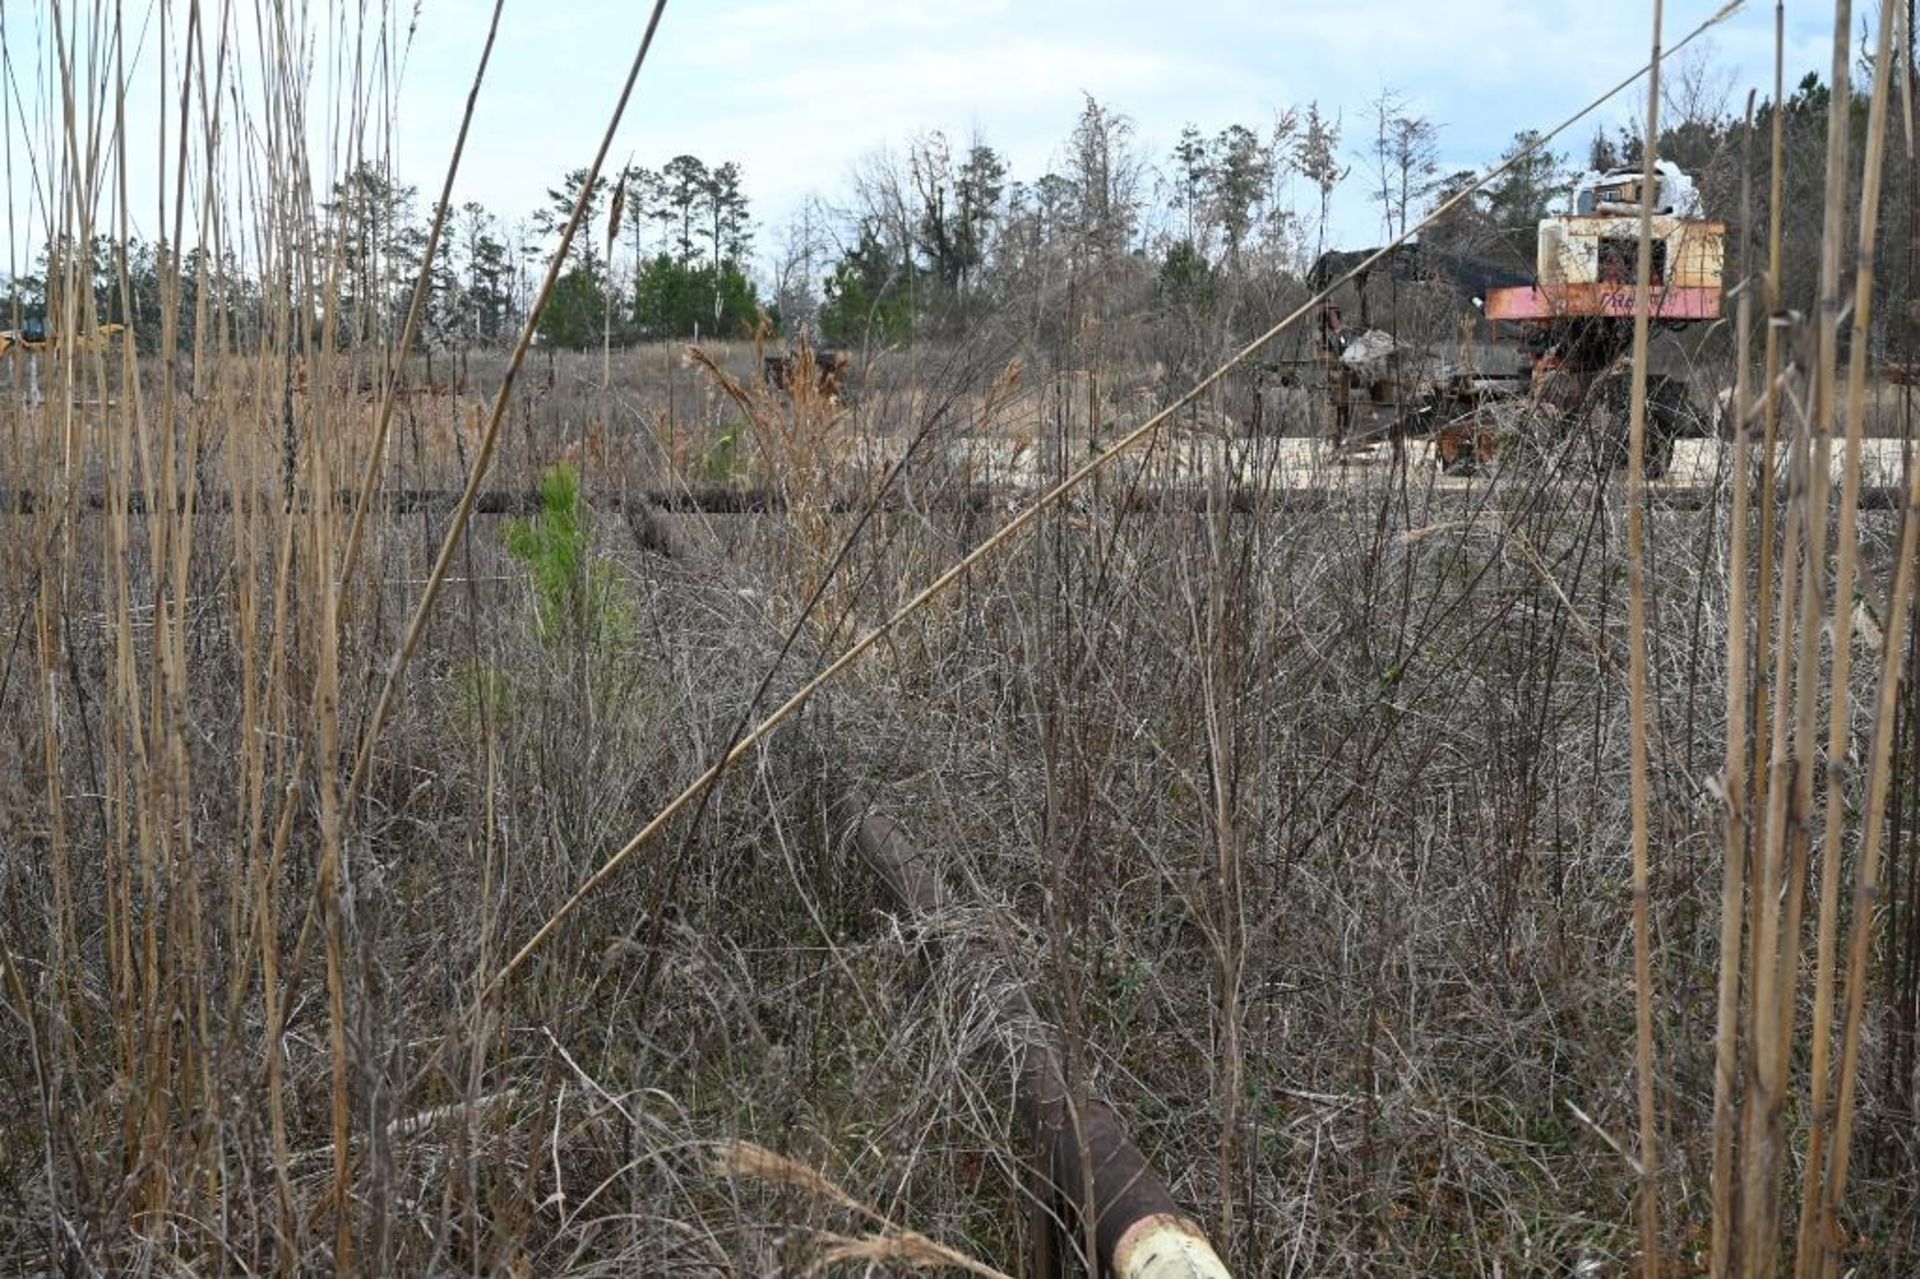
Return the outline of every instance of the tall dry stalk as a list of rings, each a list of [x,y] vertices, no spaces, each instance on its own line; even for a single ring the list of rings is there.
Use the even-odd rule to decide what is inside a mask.
[[[1765,846],[1767,873],[1756,886],[1763,913],[1754,971],[1753,1074],[1749,1099],[1744,1251],[1748,1269],[1772,1270],[1778,1250],[1778,1178],[1785,1140],[1783,1118],[1790,1082],[1789,1060],[1796,1033],[1801,921],[1814,817],[1820,644],[1828,607],[1828,543],[1833,365],[1837,350],[1841,245],[1846,232],[1847,112],[1834,108],[1828,116],[1825,199],[1811,405],[1795,436],[1795,461],[1800,479],[1790,495],[1789,545],[1800,548],[1798,588],[1783,575],[1780,588],[1781,627],[1776,714],[1786,716],[1789,649],[1792,653],[1791,741],[1782,721],[1773,739],[1776,786],[1769,802]],[[1850,0],[1836,0],[1833,45],[1833,102],[1850,101]]]
[[[463,158],[472,120],[494,49],[505,1],[496,0],[456,136],[421,258],[421,262],[394,355],[391,373],[382,383],[382,397],[358,490],[353,519],[342,558],[341,579],[350,582],[356,568],[366,523],[374,504],[371,500],[385,462],[387,441],[406,358],[412,352],[432,283],[441,236],[451,207],[455,181]]]
[[[1787,322],[1783,309],[1785,153],[1785,114],[1779,107],[1784,100],[1785,0],[1776,0],[1774,28],[1775,53],[1770,138],[1768,233],[1768,263],[1764,281],[1766,321],[1765,372],[1761,395],[1765,407],[1760,500],[1759,558],[1754,596],[1757,603],[1754,679],[1754,743],[1769,747],[1772,737],[1772,675],[1774,578],[1776,573],[1778,452],[1783,392],[1781,380]],[[1748,771],[1753,791],[1752,810],[1763,814],[1768,810],[1771,780],[1767,754],[1757,766],[1750,755]]]
[[[1848,111],[1830,109],[1818,311],[1815,334],[1817,349],[1809,436],[1807,551],[1802,563],[1799,650],[1791,768],[1794,790],[1787,807],[1784,908],[1779,943],[1776,1036],[1766,1049],[1776,1056],[1773,1073],[1781,1090],[1790,1086],[1789,1063],[1796,1029],[1801,958],[1801,930],[1816,815],[1815,769],[1818,750],[1819,663],[1823,631],[1834,635],[1836,669],[1844,665],[1843,636],[1850,636],[1851,598],[1835,593],[1829,549],[1833,427],[1841,300],[1841,259],[1849,225],[1846,207],[1850,132]],[[1835,14],[1834,101],[1850,102],[1851,9],[1847,0],[1839,0]],[[1852,548],[1842,543],[1838,557],[1851,578]],[[1844,699],[1828,713],[1844,716]],[[1844,719],[1834,728],[1844,742]],[[1778,1111],[1768,1121],[1778,1125]]]
[[[1832,1121],[1832,1148],[1817,1216],[1812,1208],[1818,1164],[1814,1160],[1825,1122],[1824,1037],[1816,1037],[1814,1143],[1809,1158],[1800,1265],[1803,1273],[1831,1274],[1837,1265],[1837,1217],[1847,1184],[1867,975],[1867,953],[1877,920],[1882,835],[1886,821],[1892,744],[1896,731],[1899,676],[1915,568],[1916,498],[1910,494],[1902,529],[1901,548],[1882,657],[1881,683],[1875,713],[1864,830],[1857,866],[1836,1114]],[[1898,5],[1882,5],[1876,52],[1878,73],[1869,112],[1860,227],[1860,261],[1855,288],[1856,328],[1849,372],[1849,430],[1848,485],[1857,486],[1858,443],[1866,405],[1865,335],[1870,322],[1886,117],[1891,45]],[[1833,871],[1832,900],[1822,904],[1821,984],[1816,995],[1815,1017],[1825,1022],[1838,925],[1838,870]],[[1835,598],[1835,614],[1852,610],[1851,598]],[[1827,855],[1837,861],[1836,847]]]
[[[1817,1210],[1827,1141],[1832,1000],[1846,813],[1853,605],[1859,498],[1868,384],[1867,355],[1872,336],[1875,254],[1884,166],[1884,141],[1891,75],[1876,75],[1871,95],[1859,217],[1858,260],[1853,296],[1853,329],[1849,353],[1846,449],[1840,517],[1837,576],[1831,604],[1832,682],[1829,704],[1828,775],[1812,1017],[1811,1124],[1806,1157],[1795,1274],[1802,1277],[1824,1272],[1828,1233],[1820,1228]],[[1877,67],[1889,67],[1898,5],[1882,3],[1875,54]],[[1869,928],[1871,918],[1856,919],[1856,928]]]
[[[1750,373],[1752,349],[1753,275],[1743,268],[1736,305],[1736,376],[1732,474],[1733,492],[1729,534],[1725,761],[1721,782],[1725,819],[1715,1046],[1710,1271],[1717,1278],[1728,1274],[1734,1179],[1733,1159],[1738,1052],[1739,1001],[1748,843],[1750,839],[1747,716],[1749,642],[1748,589],[1751,512],[1753,400]],[[1745,114],[1745,158],[1742,187],[1742,224],[1751,225],[1754,98],[1750,93]],[[1747,268],[1749,253],[1743,249],[1742,266]]]
[[[1739,425],[1728,634],[1727,818],[1715,1111],[1713,1273],[1773,1274],[1784,1237],[1779,1211],[1779,1170],[1790,1139],[1786,1124],[1804,952],[1801,922],[1814,848],[1820,855],[1810,1050],[1807,1147],[1794,1247],[1796,1276],[1832,1274],[1857,1060],[1857,1037],[1844,1036],[1837,1081],[1831,1066],[1832,1014],[1849,812],[1854,811],[1849,779],[1853,622],[1873,300],[1889,77],[1877,76],[1868,108],[1845,407],[1846,425],[1834,546],[1829,547],[1832,448],[1838,397],[1839,327],[1845,308],[1840,269],[1852,216],[1848,188],[1851,4],[1837,0],[1833,32],[1832,103],[1828,116],[1818,307],[1805,376],[1813,392],[1798,418],[1792,441],[1784,542],[1772,544],[1774,439],[1792,374],[1781,371],[1788,323],[1781,309],[1782,77],[1783,11],[1775,6],[1776,62],[1768,291],[1770,312],[1763,397],[1768,426],[1762,465],[1758,670],[1774,669],[1770,680],[1756,673],[1755,731],[1749,739],[1735,686],[1747,670],[1744,453],[1753,400],[1746,390],[1749,318],[1744,297],[1739,322]],[[1747,969],[1746,1089],[1736,1121],[1733,1104],[1741,904],[1736,863],[1749,830],[1737,788],[1748,777],[1767,817],[1754,856]],[[1863,995],[1865,940],[1870,933],[1886,793],[1870,781],[1858,869],[1847,987],[1850,1012]],[[1887,645],[1898,649],[1911,595],[1913,518],[1905,521]],[[1883,787],[1895,697],[1884,687],[1899,659],[1883,651],[1883,683],[1875,716],[1873,775]],[[1888,66],[1898,6],[1882,6],[1873,65]],[[1742,1176],[1737,1206],[1732,1183],[1737,1125]],[[1822,637],[1831,637],[1829,670],[1821,672]],[[1777,646],[1769,655],[1769,617],[1776,619]],[[1825,787],[1816,787],[1815,770],[1825,757]]]
[[[1745,1018],[1749,1035],[1744,1103],[1738,1117],[1742,1153],[1738,1235],[1725,1260],[1730,1263],[1736,1248],[1746,1272],[1752,1265],[1749,1249],[1771,1232],[1760,1214],[1764,1195],[1761,1090],[1773,1081],[1751,1045],[1763,1041],[1763,1025],[1778,1008],[1771,994],[1776,965],[1779,879],[1776,800],[1775,762],[1784,758],[1787,717],[1779,704],[1788,690],[1795,595],[1776,586],[1782,575],[1777,560],[1798,553],[1800,525],[1798,503],[1789,514],[1784,549],[1779,541],[1777,483],[1779,439],[1785,388],[1782,375],[1787,324],[1782,302],[1784,159],[1783,67],[1784,63],[1784,4],[1775,10],[1775,84],[1770,171],[1769,250],[1766,294],[1768,315],[1759,549],[1753,747],[1744,770],[1754,786],[1751,810],[1763,816],[1751,863],[1752,920],[1748,932]],[[1794,483],[1804,483],[1804,452],[1797,440],[1791,455]]]
[[[1642,1272],[1651,1279],[1660,1272],[1659,1185],[1650,902],[1650,857],[1648,757],[1648,648],[1645,528],[1646,484],[1647,369],[1652,291],[1653,193],[1657,179],[1664,0],[1654,0],[1636,279],[1627,496],[1628,513],[1630,742],[1636,1062],[1639,1123],[1638,1169]]]

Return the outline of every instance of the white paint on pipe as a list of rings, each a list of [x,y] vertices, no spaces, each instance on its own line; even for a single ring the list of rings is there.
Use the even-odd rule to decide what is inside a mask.
[[[1182,1217],[1160,1214],[1144,1218],[1129,1228],[1116,1245],[1111,1266],[1117,1279],[1231,1279],[1231,1274],[1194,1223]]]

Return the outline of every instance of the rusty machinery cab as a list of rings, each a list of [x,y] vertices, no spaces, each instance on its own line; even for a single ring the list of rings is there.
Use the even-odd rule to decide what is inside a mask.
[[[1588,173],[1575,187],[1567,211],[1536,224],[1532,273],[1514,272],[1434,246],[1411,242],[1385,254],[1335,300],[1323,305],[1313,360],[1322,368],[1333,440],[1339,446],[1418,435],[1432,439],[1437,460],[1448,472],[1467,473],[1493,458],[1498,402],[1519,400],[1592,439],[1596,461],[1611,470],[1624,463],[1628,392],[1625,365],[1631,348],[1643,201],[1652,202],[1651,315],[1658,328],[1675,329],[1716,320],[1721,312],[1725,226],[1704,218],[1691,179],[1674,165],[1661,164],[1649,191],[1638,169]],[[1407,296],[1408,285],[1430,286],[1416,297],[1451,294],[1461,330],[1452,338],[1423,342],[1377,328],[1369,312],[1369,275]],[[1656,474],[1666,466],[1674,437],[1703,431],[1705,420],[1678,378],[1649,378],[1651,440],[1647,469]],[[1319,290],[1366,262],[1374,251],[1328,252],[1313,267],[1307,284]]]
[[[1321,306],[1312,358],[1293,362],[1318,365],[1325,394],[1332,442],[1342,449],[1433,434],[1492,399],[1511,398],[1524,390],[1526,377],[1514,348],[1494,352],[1484,342],[1478,315],[1469,304],[1495,288],[1526,283],[1531,277],[1448,245],[1411,242],[1377,255],[1377,250],[1333,251],[1322,255],[1309,272],[1308,287],[1321,290],[1353,273]]]
[[[1484,310],[1490,325],[1517,327],[1531,358],[1530,400],[1572,421],[1593,425],[1611,444],[1598,453],[1615,466],[1625,458],[1626,363],[1630,354],[1637,297],[1641,216],[1647,201],[1652,203],[1649,314],[1659,328],[1677,328],[1717,320],[1721,312],[1725,226],[1703,217],[1692,181],[1676,166],[1662,162],[1650,191],[1639,169],[1589,173],[1575,188],[1572,211],[1540,221],[1537,236],[1536,278],[1533,284],[1489,289]],[[1675,437],[1699,431],[1705,419],[1691,407],[1685,384],[1676,379],[1649,375],[1650,473],[1663,471]]]

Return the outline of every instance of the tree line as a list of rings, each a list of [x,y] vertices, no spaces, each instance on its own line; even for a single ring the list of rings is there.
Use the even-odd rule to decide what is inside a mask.
[[[770,255],[773,296],[782,315],[814,317],[828,341],[893,341],[966,332],[989,316],[1070,362],[1074,343],[1093,328],[1186,375],[1246,340],[1307,296],[1315,262],[1334,246],[1335,196],[1364,194],[1378,218],[1379,243],[1407,232],[1458,195],[1461,199],[1417,237],[1441,291],[1458,316],[1472,314],[1459,280],[1531,277],[1540,219],[1566,208],[1581,173],[1642,163],[1641,126],[1633,120],[1604,127],[1569,151],[1542,145],[1538,132],[1518,130],[1492,165],[1469,170],[1444,163],[1444,127],[1389,90],[1351,114],[1310,103],[1260,121],[1184,127],[1162,156],[1147,152],[1130,117],[1089,96],[1048,172],[1018,178],[986,139],[930,132],[858,163],[837,201],[813,200],[782,230]],[[1675,61],[1663,104],[1660,153],[1694,177],[1706,216],[1728,225],[1728,286],[1743,262],[1762,262],[1767,221],[1768,137],[1778,114],[1786,137],[1784,292],[1791,306],[1809,310],[1815,287],[1830,93],[1816,73],[1804,77],[1782,103],[1756,102],[1753,147],[1731,103],[1731,81],[1707,54]],[[1910,358],[1920,334],[1914,161],[1890,147],[1881,222],[1903,248],[1884,264],[1875,354]],[[1855,192],[1872,69],[1866,66],[1845,109],[1853,132]],[[1751,180],[1754,216],[1741,221],[1741,191]],[[1502,171],[1483,187],[1478,176],[1492,166]]]
[[[1249,335],[1306,294],[1314,262],[1331,247],[1335,194],[1358,188],[1377,209],[1381,238],[1400,235],[1476,181],[1476,172],[1442,165],[1443,127],[1388,90],[1350,116],[1314,101],[1255,123],[1183,127],[1164,155],[1149,154],[1131,117],[1087,95],[1047,172],[1021,177],[987,138],[934,130],[864,156],[834,195],[810,197],[776,230],[755,271],[753,220],[742,166],[687,155],[601,177],[585,194],[586,214],[538,330],[541,340],[562,347],[751,333],[764,317],[780,331],[809,327],[830,344],[885,344],[962,334],[988,317],[1062,353],[1090,327],[1131,335],[1143,353],[1183,372]],[[1830,96],[1813,74],[1783,104],[1759,103],[1752,149],[1710,57],[1677,66],[1664,111],[1660,153],[1695,175],[1707,214],[1731,224],[1730,266],[1765,228],[1766,174],[1752,174],[1757,212],[1752,226],[1737,220],[1747,164],[1765,166],[1772,116],[1781,111],[1789,142],[1785,210],[1789,298],[1811,294]],[[499,344],[519,330],[558,233],[584,192],[585,170],[570,171],[526,217],[509,222],[471,201],[451,210],[430,274],[421,341],[434,346]],[[428,217],[413,187],[366,166],[334,184],[317,216],[334,274],[316,308],[361,338],[397,333],[426,247]],[[1630,124],[1597,131],[1577,160],[1520,131],[1497,163],[1512,165],[1421,235],[1423,246],[1504,273],[1531,271],[1537,222],[1565,198],[1579,170],[1639,163],[1639,130]],[[118,245],[95,244],[91,269],[101,316],[128,319],[143,341],[160,329],[167,247],[137,241],[125,246],[130,288],[118,288]],[[261,287],[236,263],[194,248],[182,262],[178,323],[188,332],[203,288],[240,316]],[[1882,311],[1882,345],[1910,346],[1919,326],[1911,251],[1881,276],[1894,298]],[[1897,233],[1912,228],[1912,161],[1894,147],[1882,221]],[[67,246],[57,245],[12,289],[16,310],[41,306]],[[1846,107],[1864,132],[1865,88]]]
[[[187,341],[204,315],[220,315],[241,341],[263,312],[264,292],[275,285],[311,294],[306,305],[316,324],[331,324],[341,338],[384,341],[399,335],[425,258],[436,208],[385,168],[364,164],[333,184],[315,214],[318,278],[264,283],[233,254],[196,246],[175,263],[166,244],[133,237],[123,244],[99,237],[86,247],[60,236],[41,249],[34,270],[10,281],[8,326],[17,328],[45,319],[64,279],[88,280],[99,321],[127,324],[149,350],[158,343],[169,317]],[[680,154],[656,170],[636,166],[592,184],[582,222],[537,330],[540,341],[563,347],[743,332],[756,323],[762,302],[750,275],[750,211],[738,162],[708,163]],[[570,171],[531,214],[511,223],[472,200],[446,211],[428,277],[417,341],[434,348],[504,345],[522,328],[548,259],[586,183],[585,169]]]

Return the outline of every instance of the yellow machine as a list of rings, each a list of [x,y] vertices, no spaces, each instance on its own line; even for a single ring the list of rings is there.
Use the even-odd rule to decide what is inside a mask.
[[[35,354],[57,350],[61,346],[58,334],[47,329],[44,323],[29,322],[20,330],[0,330],[0,358],[18,351]],[[94,333],[82,337],[76,345],[78,349],[89,349],[94,342],[112,339],[126,331],[126,326],[118,323],[101,324]]]
[[[1538,323],[1569,320],[1632,319],[1636,305],[1640,215],[1650,202],[1652,230],[1649,310],[1656,323],[1673,326],[1716,321],[1721,312],[1725,225],[1700,217],[1692,182],[1673,165],[1663,164],[1649,199],[1640,173],[1623,169],[1590,176],[1578,190],[1575,212],[1542,220],[1537,231],[1537,279],[1534,285],[1491,289],[1485,303],[1488,319]]]

